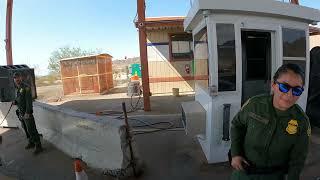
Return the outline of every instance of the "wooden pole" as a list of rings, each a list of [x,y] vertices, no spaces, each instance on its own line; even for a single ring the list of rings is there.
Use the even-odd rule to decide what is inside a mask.
[[[5,38],[6,46],[6,51],[7,65],[13,65],[12,50],[12,14],[13,4],[13,0],[7,0],[7,4],[6,21],[6,40]]]
[[[290,3],[294,4],[299,5],[299,0],[290,0]]]
[[[143,97],[144,101],[144,111],[151,111],[150,102],[150,94],[149,79],[148,66],[147,51],[147,47],[145,22],[145,0],[137,0],[137,6],[138,22],[139,36],[140,52],[140,56],[142,76]]]

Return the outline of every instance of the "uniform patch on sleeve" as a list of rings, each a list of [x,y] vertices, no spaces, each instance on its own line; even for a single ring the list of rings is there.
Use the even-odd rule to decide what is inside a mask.
[[[307,132],[308,137],[310,137],[312,133],[309,121],[308,123],[308,127]]]
[[[310,137],[312,132],[311,133],[311,129],[312,128],[308,127],[307,132],[308,137]]]
[[[22,87],[20,90],[20,93],[23,93],[24,89]]]

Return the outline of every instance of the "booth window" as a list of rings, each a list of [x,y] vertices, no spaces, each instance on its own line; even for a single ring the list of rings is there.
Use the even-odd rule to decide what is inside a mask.
[[[306,32],[305,30],[291,29],[287,28],[283,28],[282,30],[283,44],[283,64],[291,63],[298,64],[305,72],[306,64]]]
[[[181,61],[192,60],[193,56],[192,41],[192,34],[184,33],[180,33],[182,34],[169,34],[170,42],[170,56],[171,61]]]
[[[232,24],[217,24],[216,26],[217,30],[217,34],[218,64],[218,91],[235,91],[236,89],[236,59],[235,38],[235,34],[234,25]]]
[[[198,84],[200,88],[206,90],[208,89],[209,81],[209,73],[208,54],[208,45],[207,32],[207,28],[203,28],[202,30],[197,33],[194,37],[194,59],[195,57],[194,66],[195,74],[194,78],[196,82],[197,86]]]

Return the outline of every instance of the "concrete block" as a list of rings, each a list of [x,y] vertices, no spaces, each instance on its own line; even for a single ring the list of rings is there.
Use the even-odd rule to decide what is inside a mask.
[[[188,102],[183,102],[181,103],[182,113],[182,121],[185,128],[186,134],[191,137],[195,137],[195,136],[200,134],[203,135],[205,134],[206,126],[206,111],[198,101],[192,101]]]
[[[99,117],[91,114],[76,111],[46,104],[38,102],[34,102],[34,116],[39,133],[43,134],[43,138],[53,144],[59,149],[72,157],[81,157],[90,167],[109,170],[126,168],[128,164],[129,159],[125,157],[128,152],[128,147],[123,145],[126,141],[124,121],[112,117],[104,116]],[[20,125],[15,113],[16,108],[14,105],[2,126],[15,126]],[[0,103],[0,119],[1,121],[10,107],[10,103]]]

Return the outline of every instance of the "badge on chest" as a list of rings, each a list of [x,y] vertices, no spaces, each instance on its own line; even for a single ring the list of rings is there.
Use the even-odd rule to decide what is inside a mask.
[[[297,133],[298,129],[298,124],[297,120],[292,119],[292,121],[291,119],[288,123],[288,125],[286,129],[287,132],[292,135]]]

